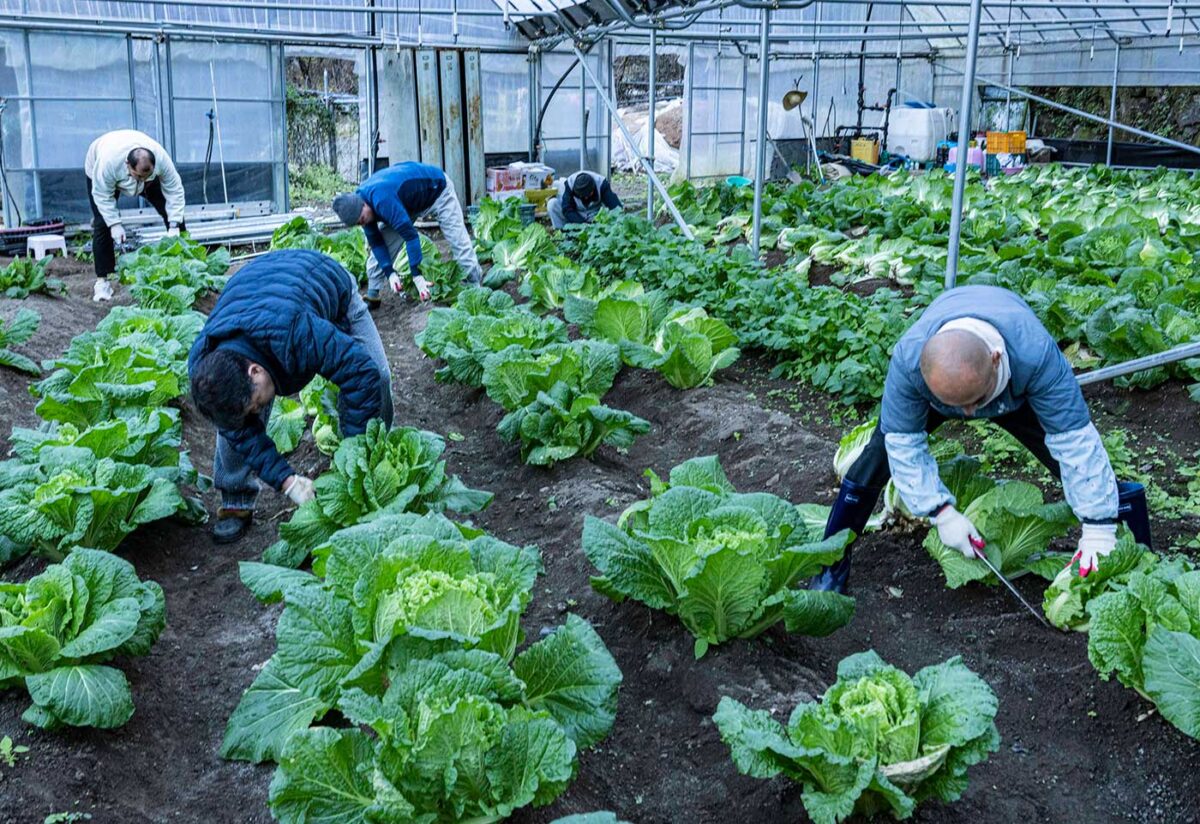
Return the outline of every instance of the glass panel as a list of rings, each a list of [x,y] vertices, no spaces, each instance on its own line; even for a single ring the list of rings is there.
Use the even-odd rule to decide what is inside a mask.
[[[481,64],[485,152],[517,152],[527,150],[529,142],[529,75],[527,59],[524,55],[490,54],[481,54]]]
[[[120,35],[74,35],[33,32],[29,36],[34,96],[125,99],[130,97],[128,54],[125,37]]]
[[[211,98],[215,80],[215,93],[219,102],[221,98],[278,99],[278,89],[272,85],[269,46],[264,44],[198,42],[173,40],[171,46],[172,74],[172,93],[177,97],[194,97]]]
[[[10,100],[0,122],[2,126],[3,159],[6,170],[32,168],[34,162],[33,158],[32,131],[30,120],[33,105],[27,101],[14,101]]]
[[[213,134],[212,162],[215,166],[223,156],[225,163],[250,161],[267,162],[273,161],[271,136],[272,120],[270,103],[240,102],[217,102],[220,130],[219,141],[215,128]],[[209,139],[209,120],[207,116],[211,104],[200,101],[184,101],[176,100],[174,122],[176,131],[175,156],[176,163],[200,163],[204,161]]]
[[[34,102],[38,163],[40,169],[61,168],[81,169],[88,147],[97,137],[111,130],[130,127],[131,119],[129,102],[125,103],[39,100]]]
[[[133,44],[136,121],[136,127],[166,146],[165,129],[160,102],[159,80],[162,72],[161,62],[156,60],[156,43],[146,39],[134,39]]]
[[[27,96],[29,92],[26,81],[26,72],[24,39],[20,31],[0,31],[0,96]]]

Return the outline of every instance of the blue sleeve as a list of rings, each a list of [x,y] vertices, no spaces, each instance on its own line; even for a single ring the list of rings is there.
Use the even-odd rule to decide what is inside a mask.
[[[229,443],[245,460],[247,464],[261,480],[278,490],[286,479],[295,473],[291,466],[278,451],[259,418],[254,416],[249,425],[235,431],[222,431],[221,433]]]
[[[298,361],[295,365],[298,370],[315,372],[339,386],[340,421],[343,436],[348,437],[364,432],[370,420],[382,414],[382,393],[384,385],[378,367],[361,344],[331,323],[321,318],[309,317],[293,332],[293,352]]]
[[[368,224],[364,229],[364,234],[376,260],[385,274],[390,274],[393,270],[393,263],[386,243],[376,224]]]
[[[622,203],[613,191],[608,180],[606,178],[600,187],[600,193],[602,204],[609,209],[622,209]]]
[[[410,269],[413,276],[421,274],[419,268],[422,261],[422,255],[419,235],[416,230],[407,211],[397,196],[393,195],[381,199],[379,205],[374,208],[378,217],[382,219],[394,230],[398,233],[405,242]]]
[[[584,218],[577,209],[575,205],[575,198],[568,187],[564,187],[564,192],[560,197],[564,222],[568,224],[581,224],[585,222]]]

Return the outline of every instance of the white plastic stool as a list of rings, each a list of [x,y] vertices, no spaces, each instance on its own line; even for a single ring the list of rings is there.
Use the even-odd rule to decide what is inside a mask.
[[[40,234],[27,237],[27,248],[32,254],[35,260],[40,260],[45,257],[47,253],[56,250],[60,250],[65,258],[67,254],[65,236],[56,234]]]

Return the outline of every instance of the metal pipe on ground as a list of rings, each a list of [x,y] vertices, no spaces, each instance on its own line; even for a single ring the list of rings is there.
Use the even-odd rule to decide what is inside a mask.
[[[1088,385],[1188,359],[1200,357],[1200,340],[1177,346],[1161,352],[1080,374],[1076,376],[1077,383],[1082,386]]]
[[[950,227],[945,285],[947,289],[954,288],[956,282],[967,169],[969,165],[969,135],[975,86],[976,65],[982,7],[982,0],[973,0],[970,14],[969,33],[958,123],[958,141]]]
[[[573,45],[572,49],[605,108],[616,123],[630,146],[636,146],[633,136],[618,115],[616,107],[607,92],[589,67],[584,55],[577,45]],[[658,190],[673,218],[686,238],[693,241],[694,236],[662,182],[647,159],[639,153],[639,158],[652,183]]]

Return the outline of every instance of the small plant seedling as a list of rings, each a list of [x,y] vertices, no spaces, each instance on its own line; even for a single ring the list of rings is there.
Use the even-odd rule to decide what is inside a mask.
[[[88,813],[76,812],[61,812],[48,815],[44,820],[43,824],[75,824],[75,822],[87,821],[92,819],[92,815]]]
[[[22,754],[29,752],[29,747],[21,745],[14,745],[11,737],[7,735],[0,739],[0,761],[10,768],[14,767],[16,762],[16,756]]]
[[[448,432],[447,435],[448,440],[455,442],[461,442],[465,440],[465,436],[458,432]]]

